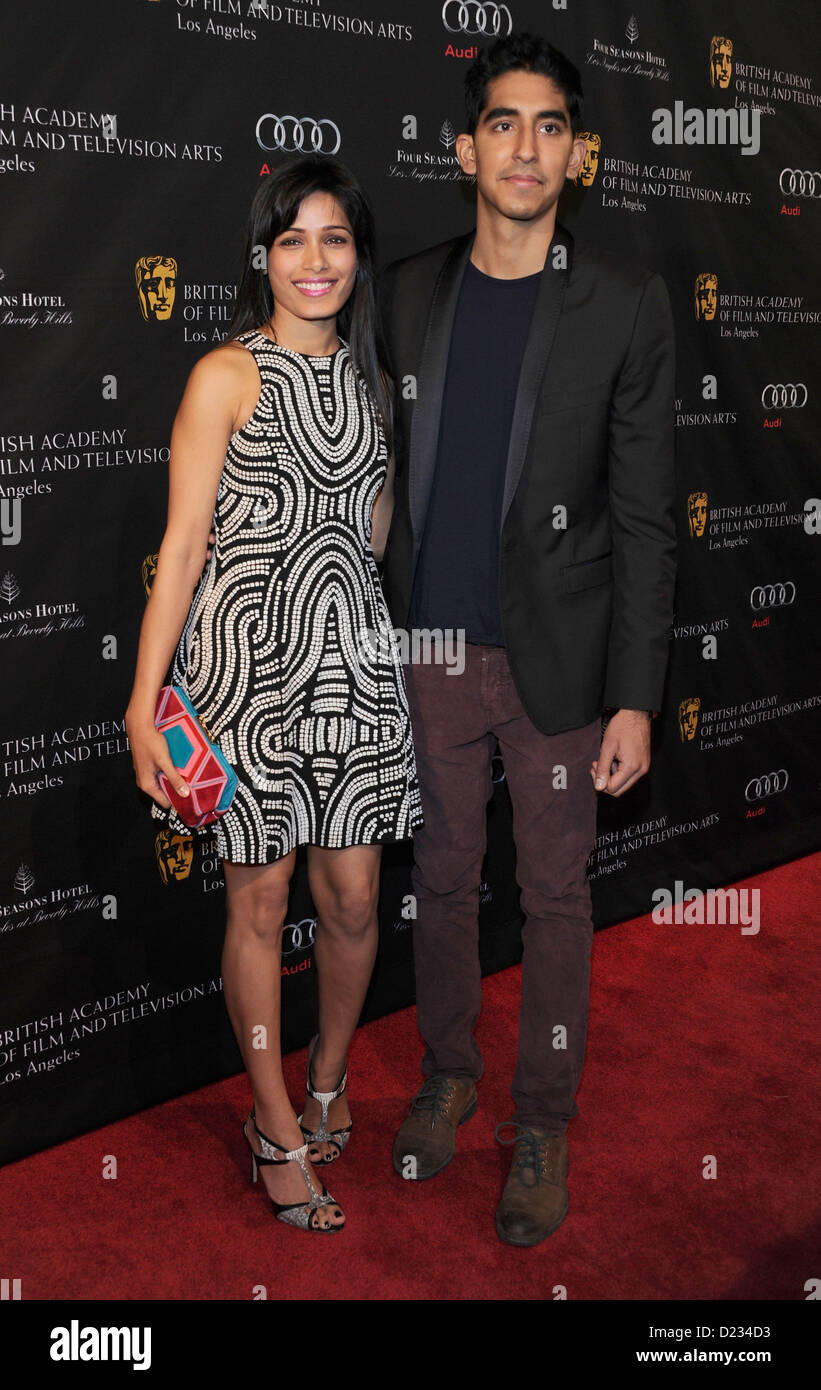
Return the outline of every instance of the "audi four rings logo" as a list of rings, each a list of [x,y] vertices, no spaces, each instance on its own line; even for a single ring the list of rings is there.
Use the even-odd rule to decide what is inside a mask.
[[[821,171],[804,171],[788,168],[783,168],[780,175],[779,184],[781,192],[786,196],[793,196],[815,198],[821,197]]]
[[[804,383],[790,384],[767,384],[762,392],[761,401],[764,409],[804,408],[808,397],[807,387]]]
[[[745,799],[749,802],[761,799],[783,792],[788,784],[788,772],[784,769],[749,780],[745,791]]]
[[[300,118],[290,115],[279,116],[266,112],[258,121],[256,127],[257,144],[264,150],[278,150],[289,153],[307,150],[332,155],[337,153],[341,145],[340,130],[334,122],[326,118],[316,120],[308,116]],[[271,122],[271,129],[265,133],[273,142],[268,144],[263,137],[263,125]]]
[[[301,950],[307,950],[314,944],[316,925],[316,919],[304,919],[298,923],[287,925],[283,931],[281,955],[286,956]]]
[[[511,12],[506,4],[486,3],[479,3],[475,0],[445,0],[442,10],[442,20],[445,28],[451,33],[462,33],[473,36],[508,36],[514,27]],[[503,21],[506,21],[507,27],[503,29]]]
[[[750,603],[753,610],[790,605],[795,601],[796,593],[796,585],[791,581],[753,587],[750,596]]]

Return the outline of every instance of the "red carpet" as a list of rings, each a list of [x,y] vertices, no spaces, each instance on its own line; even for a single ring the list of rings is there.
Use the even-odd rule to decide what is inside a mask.
[[[0,1169],[0,1273],[21,1280],[23,1299],[249,1300],[260,1283],[271,1299],[552,1299],[561,1285],[570,1299],[804,1299],[804,1281],[818,1274],[817,1162],[818,1098],[811,1057],[819,990],[816,903],[821,895],[821,854],[743,882],[761,891],[761,931],[744,937],[737,926],[656,926],[646,916],[596,934],[586,1067],[570,1138],[570,1215],[541,1246],[520,1251],[497,1239],[492,1219],[510,1156],[493,1141],[493,1125],[509,1115],[520,970],[514,968],[487,979],[479,1037],[487,1061],[477,1116],[459,1133],[456,1159],[440,1177],[414,1186],[395,1175],[389,1158],[393,1134],[418,1083],[420,1046],[412,1009],[369,1024],[357,1034],[350,1057],[354,1134],[342,1160],[327,1171],[329,1188],[345,1207],[348,1225],[340,1236],[312,1236],[277,1223],[259,1185],[252,1188],[240,1125],[249,1107],[244,1074]],[[305,1051],[285,1059],[293,1099],[300,1100]],[[118,1180],[102,1180],[103,1155],[118,1156]],[[701,1176],[708,1155],[716,1159],[716,1179]]]

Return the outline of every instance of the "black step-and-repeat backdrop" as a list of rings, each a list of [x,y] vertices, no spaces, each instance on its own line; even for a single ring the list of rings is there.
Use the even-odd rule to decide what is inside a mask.
[[[598,841],[589,865],[599,927],[650,910],[656,889],[710,888],[819,846],[818,720],[821,676],[817,635],[821,491],[816,447],[819,393],[819,75],[814,4],[739,0],[660,4],[646,0],[512,0],[506,5],[413,0],[45,0],[15,9],[4,36],[0,85],[0,333],[2,343],[0,685],[0,1161],[7,1161],[241,1068],[220,991],[225,890],[212,836],[159,833],[133,777],[123,718],[132,682],[138,630],[165,521],[170,427],[191,364],[227,333],[247,211],[259,179],[295,148],[339,154],[365,182],[374,203],[384,261],[469,228],[473,193],[455,161],[465,67],[480,44],[511,27],[544,31],[582,70],[588,160],[559,210],[579,242],[614,251],[663,272],[676,317],[680,572],[665,709],[656,724],[654,771],[628,797],[602,802]],[[518,959],[520,923],[504,766],[497,756],[481,908],[484,969],[495,970]],[[384,850],[380,954],[366,1017],[412,1001],[410,848]],[[295,880],[283,965],[286,1046],[305,1043],[314,1018],[313,915],[302,862]],[[715,924],[753,950],[756,932]]]

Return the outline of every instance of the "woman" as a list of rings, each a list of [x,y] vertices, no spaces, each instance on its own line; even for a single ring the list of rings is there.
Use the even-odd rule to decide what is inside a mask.
[[[238,775],[239,785],[227,813],[208,826],[223,859],[228,906],[222,972],[227,1007],[252,1086],[254,1107],[242,1128],[279,1219],[310,1230],[339,1231],[345,1216],[311,1168],[340,1156],[352,1125],[346,1097],[346,1057],[371,974],[377,946],[377,901],[382,843],[410,838],[422,818],[401,662],[375,565],[384,547],[392,507],[393,465],[389,457],[390,395],[380,358],[374,301],[372,218],[364,195],[350,173],[335,160],[309,156],[278,170],[261,184],[251,208],[244,265],[229,339],[194,364],[174,423],[171,441],[168,518],[140,637],[135,682],[125,718],[138,786],[155,798],[151,813],[190,835],[156,781],[160,770],[181,793],[185,783],[169,759],[165,737],[154,728],[155,703],[173,655],[173,674]],[[298,1119],[285,1090],[280,1057],[280,949],[297,846],[304,844],[316,917],[315,960],[319,978],[319,1032],[309,1051],[307,1096]],[[204,565],[212,527],[216,544]]]

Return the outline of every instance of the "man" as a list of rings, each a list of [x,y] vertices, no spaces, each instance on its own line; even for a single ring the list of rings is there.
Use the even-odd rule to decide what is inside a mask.
[[[496,1216],[497,1234],[512,1245],[536,1245],[559,1225],[567,1211],[567,1123],[574,1116],[586,1038],[592,919],[585,865],[595,839],[596,790],[621,796],[650,766],[650,719],[661,703],[675,574],[673,451],[674,344],[669,296],[660,276],[579,247],[556,219],[557,198],[585,159],[579,71],[539,37],[513,34],[478,56],[466,77],[467,124],[455,145],[461,168],[476,178],[476,231],[392,265],[383,281],[383,316],[398,393],[395,506],[385,557],[384,588],[396,628],[465,629],[465,668],[455,679],[443,664],[407,664],[405,671],[425,822],[414,838],[414,947],[419,1028],[426,1043],[422,1084],[393,1145],[396,1171],[419,1180],[438,1174],[454,1155],[455,1129],[475,1112],[483,1062],[472,1032],[481,1007],[477,894],[485,846],[491,756],[498,738],[511,797],[524,928],[518,1057],[513,1084],[513,1162]]]

